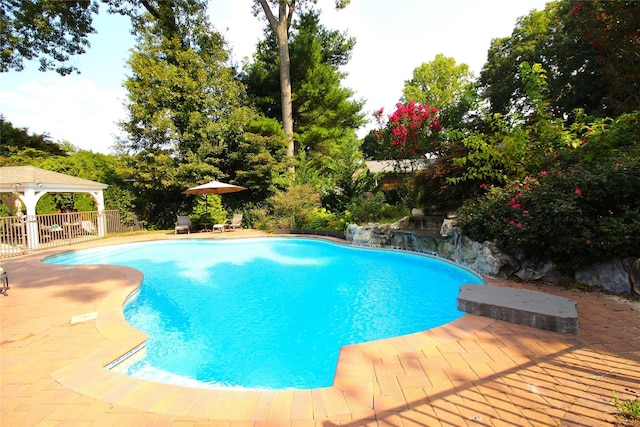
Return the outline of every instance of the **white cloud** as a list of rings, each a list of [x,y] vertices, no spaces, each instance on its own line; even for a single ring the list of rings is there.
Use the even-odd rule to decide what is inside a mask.
[[[119,131],[115,122],[125,117],[122,102],[124,95],[123,91],[100,87],[98,82],[77,76],[62,78],[52,75],[41,79],[21,81],[11,88],[4,87],[0,90],[1,108],[6,120],[10,121],[14,127],[27,127],[31,133],[41,134],[48,133],[54,141],[67,141],[80,148],[96,152],[107,153],[115,141],[115,136]]]

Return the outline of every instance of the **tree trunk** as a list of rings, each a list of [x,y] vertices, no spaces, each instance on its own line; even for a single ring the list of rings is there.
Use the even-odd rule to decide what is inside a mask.
[[[288,142],[287,152],[286,154],[289,158],[293,157],[294,153],[293,120],[292,105],[292,95],[290,65],[290,60],[286,22],[279,22],[277,37],[280,60],[280,72],[281,94],[282,113],[283,129]]]
[[[293,116],[292,111],[292,96],[290,66],[290,59],[288,41],[288,29],[294,13],[296,0],[291,0],[289,4],[286,0],[279,0],[279,12],[278,19],[276,19],[269,6],[266,0],[257,0],[263,10],[272,30],[276,36],[279,51],[282,115],[283,128],[288,145],[286,154],[288,158],[293,158],[294,154]]]

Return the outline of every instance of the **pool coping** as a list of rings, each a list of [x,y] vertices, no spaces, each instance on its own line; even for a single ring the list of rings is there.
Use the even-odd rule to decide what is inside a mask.
[[[105,367],[146,341],[148,336],[127,323],[122,309],[128,298],[138,290],[143,277],[141,272],[132,268],[119,266],[102,266],[113,270],[115,277],[122,277],[120,285],[100,301],[93,321],[98,333],[105,339],[104,344],[85,355],[74,360],[51,374],[56,381],[77,393],[113,404],[150,412],[183,416],[223,419],[233,421],[264,419],[275,407],[274,402],[291,402],[287,409],[291,420],[325,419],[350,420],[357,418],[370,418],[375,416],[374,401],[376,394],[375,361],[382,357],[404,356],[409,352],[429,352],[437,346],[455,341],[485,328],[496,320],[468,314],[439,327],[407,335],[341,347],[333,385],[326,388],[278,390],[238,390],[195,388],[155,382],[128,376]]]

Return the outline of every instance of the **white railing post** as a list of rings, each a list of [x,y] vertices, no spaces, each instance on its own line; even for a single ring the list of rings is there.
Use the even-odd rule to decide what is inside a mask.
[[[99,237],[105,237],[107,233],[107,221],[106,214],[104,210],[100,210],[99,212],[98,210],[98,221],[97,219],[98,233]]]

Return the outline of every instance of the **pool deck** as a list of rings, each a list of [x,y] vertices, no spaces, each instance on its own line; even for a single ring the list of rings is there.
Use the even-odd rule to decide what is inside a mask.
[[[486,279],[490,285],[535,290],[572,299],[578,302],[579,330],[577,335],[556,333],[468,314],[444,326],[416,334],[346,347],[342,351],[333,387],[310,390],[265,391],[224,391],[188,388],[144,381],[106,370],[102,367],[142,342],[146,336],[128,325],[121,314],[124,300],[139,284],[142,274],[129,268],[110,266],[66,266],[41,264],[42,257],[72,249],[132,241],[167,239],[256,237],[265,234],[249,230],[240,230],[232,233],[150,234],[105,239],[0,261],[9,275],[11,289],[7,297],[0,295],[0,424],[4,426],[256,426],[582,426],[610,426],[616,422],[616,409],[612,402],[612,390],[621,400],[636,399],[640,394],[640,304],[622,298],[547,286]]]

